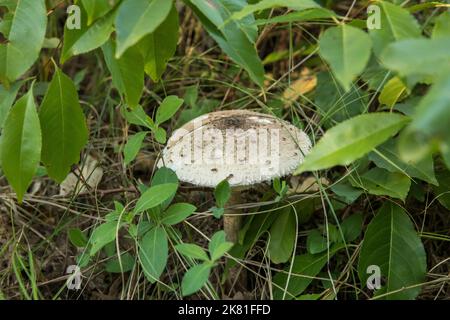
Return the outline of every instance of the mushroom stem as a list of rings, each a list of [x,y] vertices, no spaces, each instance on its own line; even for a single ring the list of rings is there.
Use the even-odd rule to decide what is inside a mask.
[[[242,219],[240,213],[239,215],[239,210],[233,209],[227,208],[229,209],[225,209],[224,214],[223,221],[224,225],[224,229],[226,236],[226,240],[231,242],[235,244],[238,243],[239,237],[239,232],[241,225]],[[236,190],[232,190],[230,198],[228,202],[228,206],[233,206],[239,204],[241,199],[240,192]]]

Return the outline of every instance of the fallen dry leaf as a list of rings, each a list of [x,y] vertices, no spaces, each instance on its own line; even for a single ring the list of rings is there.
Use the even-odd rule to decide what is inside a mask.
[[[317,83],[317,78],[315,74],[311,74],[311,72],[308,68],[302,69],[302,71],[299,79],[291,83],[291,85],[283,92],[283,97],[286,101],[291,102],[297,100],[300,96],[305,94],[311,91],[316,87]]]

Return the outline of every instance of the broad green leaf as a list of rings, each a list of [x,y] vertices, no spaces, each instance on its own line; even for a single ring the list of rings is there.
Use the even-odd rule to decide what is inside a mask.
[[[82,25],[80,30],[75,29],[73,30],[69,30],[65,27],[64,38],[64,44],[61,59],[61,63],[63,63],[73,56],[89,52],[100,47],[107,42],[111,34],[114,30],[113,24],[115,11],[112,11],[107,14],[88,27],[82,19]],[[82,9],[82,18],[84,12]]]
[[[450,36],[445,38],[427,39],[419,39],[407,40],[396,42],[388,46],[381,56],[381,60],[386,67],[399,73],[404,76],[433,77],[446,76],[450,71],[450,54]]]
[[[222,180],[216,187],[214,191],[214,194],[217,206],[222,209],[228,201],[231,196],[231,188],[228,181],[226,180]]]
[[[183,221],[195,212],[196,208],[195,206],[188,203],[177,203],[172,205],[165,211],[163,216],[161,220],[161,223],[168,225],[174,225],[182,222]]]
[[[352,180],[352,184],[356,187],[364,188],[368,193],[376,195],[384,195],[389,196],[393,198],[398,198],[404,201],[410,189],[411,181],[407,176],[401,173],[395,172],[390,172],[384,169],[376,167],[370,170],[361,176]]]
[[[366,154],[395,134],[410,120],[406,117],[398,114],[390,113],[371,113],[357,116],[343,122],[328,130],[318,143],[305,158],[304,163],[299,166],[295,173],[298,174],[302,172],[329,168],[338,165],[347,165]]]
[[[167,97],[163,100],[156,113],[156,124],[159,125],[172,118],[184,102],[183,99],[181,99],[174,95],[172,95]]]
[[[67,76],[57,67],[55,73],[42,102],[39,114],[40,122],[42,130],[42,152],[41,159],[47,169],[48,175],[59,183],[63,181],[69,172],[72,165],[78,163],[80,158],[80,152],[87,142],[88,136],[88,131],[83,111],[79,103],[77,91],[75,86],[71,79]]]
[[[212,261],[215,261],[222,257],[222,256],[232,248],[234,244],[226,241],[226,235],[224,231],[218,231],[212,236],[210,241],[208,247]]]
[[[360,213],[356,213],[344,219],[340,226],[346,242],[351,242],[357,239],[358,238],[362,231],[363,223],[363,215]]]
[[[290,206],[288,206],[279,213],[275,221],[271,227],[270,232],[270,240],[268,249],[269,251],[271,261],[275,263],[283,263],[287,261],[291,258],[294,247],[296,236],[296,223],[295,214],[292,210]]]
[[[363,286],[366,286],[366,282],[370,274],[367,273],[367,268],[372,265],[380,267],[382,276],[387,280],[381,291],[386,293],[421,283],[425,280],[426,266],[426,256],[424,248],[412,222],[402,208],[389,202],[386,202],[371,221],[367,228],[361,250],[358,268],[359,277]],[[384,298],[390,300],[409,299],[414,299],[421,290],[420,286],[418,287],[399,291]]]
[[[161,204],[166,200],[174,195],[178,187],[178,184],[172,183],[165,183],[167,184],[162,184],[151,187],[141,195],[135,207],[134,212],[137,213],[153,208]]]
[[[254,20],[251,15],[239,22],[235,21],[229,21],[232,13],[241,10],[247,6],[246,1],[240,0],[227,1],[219,0],[186,0],[193,10],[209,34],[229,57],[246,70],[253,81],[261,87],[263,86],[264,76],[264,68],[256,50],[255,45],[257,31],[253,25]]]
[[[124,164],[127,165],[132,161],[135,159],[141,148],[144,140],[147,134],[147,132],[143,131],[137,133],[129,138],[124,148]]]
[[[434,27],[432,33],[432,38],[441,38],[450,37],[450,11],[445,11],[436,19]]]
[[[317,229],[313,229],[308,235],[306,244],[308,253],[313,254],[321,253],[322,252],[328,249],[328,245],[327,240]]]
[[[123,115],[128,122],[136,125],[145,127],[151,130],[155,130],[155,126],[152,119],[148,116],[144,110],[141,105],[138,105],[131,110],[127,110],[125,106],[122,110]]]
[[[17,82],[8,89],[1,85],[0,86],[0,130],[2,129],[5,121],[8,115],[8,113],[10,109],[13,104],[15,99],[22,84],[22,82]]]
[[[374,51],[378,57],[388,45],[393,42],[413,38],[417,38],[421,36],[420,26],[412,15],[405,9],[397,5],[384,1],[380,1],[375,4],[381,8],[381,28],[368,30],[372,39]]]
[[[268,19],[259,19],[255,21],[255,25],[262,25],[280,23],[296,23],[306,21],[312,21],[316,20],[329,19],[337,16],[334,12],[330,10],[322,8],[313,8],[302,11],[299,11],[288,13],[284,15],[276,16],[272,18]]]
[[[0,81],[6,83],[12,82],[26,72],[34,63],[37,59],[44,42],[47,23],[47,12],[44,0],[22,0],[15,3],[15,10],[7,28],[8,34],[3,34],[7,40],[0,43]]]
[[[175,54],[179,36],[179,22],[178,13],[174,5],[167,18],[151,33],[146,36],[138,43],[143,53],[145,66],[145,71],[155,82],[159,81],[166,68],[168,61]]]
[[[450,210],[450,171],[446,170],[440,170],[438,171],[437,172],[437,179],[439,183],[439,185],[437,186],[433,186],[433,192],[437,199],[440,203],[442,205],[449,210]]]
[[[306,254],[300,255],[295,257],[292,267],[292,274],[288,272],[290,266],[287,267],[285,272],[280,272],[275,275],[273,279],[273,294],[275,300],[286,299],[292,299],[301,294],[308,286],[312,282],[314,277],[321,271],[326,264],[329,258],[332,258],[337,251],[342,248],[342,245],[335,245],[330,248],[329,252],[324,252],[316,255]]]
[[[397,139],[394,139],[387,142],[376,148],[376,152],[369,153],[369,159],[375,163],[378,167],[383,168],[391,172],[401,172],[411,177],[418,178],[432,184],[437,185],[437,181],[434,172],[434,165],[432,156],[429,154],[418,162],[405,162],[401,160],[397,147]]]
[[[360,29],[346,25],[329,28],[321,35],[319,42],[319,50],[322,57],[329,63],[334,75],[345,90],[347,92],[350,88],[352,83],[359,74],[363,71],[369,60],[371,52],[371,41],[369,35]]]
[[[162,144],[165,144],[167,140],[167,133],[164,128],[160,127],[158,127],[154,133],[155,140],[158,142]]]
[[[143,58],[138,47],[133,47],[128,50],[118,59],[116,59],[114,54],[115,50],[115,43],[110,40],[104,45],[102,47],[103,52],[107,66],[111,73],[113,83],[119,92],[124,96],[127,103],[131,108],[135,108],[138,106],[144,87],[144,65]]]
[[[95,20],[103,16],[111,10],[115,2],[115,0],[111,1],[112,0],[82,0],[83,7],[84,7],[87,13],[88,18],[87,20],[87,24],[88,26],[92,24]]]
[[[113,258],[115,259],[110,260],[106,263],[105,270],[110,273],[117,273],[128,272],[132,270],[135,264],[135,257],[134,257],[129,253],[127,252],[120,255],[120,263],[118,258]]]
[[[18,201],[22,202],[23,197],[37,170],[40,161],[42,142],[41,130],[33,94],[33,89],[31,88],[28,93],[19,99],[11,109],[5,123],[2,133],[1,149],[0,153],[2,169],[9,183],[17,194]]]
[[[69,229],[68,233],[69,239],[72,244],[77,247],[86,247],[88,243],[88,240],[84,233],[79,229],[77,228],[72,228],[74,229]]]
[[[152,283],[159,279],[166,266],[168,257],[168,241],[166,231],[161,227],[155,227],[146,233],[139,243],[139,257],[144,273],[149,281]]]
[[[111,221],[101,224],[100,226],[96,227],[91,236],[90,241],[91,247],[90,252],[90,256],[94,255],[105,246],[110,243],[116,239],[116,233],[118,225],[118,221]]]
[[[251,4],[246,6],[241,10],[235,13],[231,17],[231,19],[239,20],[255,12],[264,10],[272,8],[285,7],[298,11],[308,9],[321,7],[313,0],[304,0],[300,1],[296,0],[262,0],[254,4]]]
[[[211,269],[210,264],[206,263],[202,263],[191,268],[187,271],[183,278],[181,287],[183,296],[187,296],[193,294],[199,290],[205,285],[208,280]]]
[[[158,26],[166,19],[172,7],[172,0],[125,0],[119,7],[115,22],[117,37],[117,44],[116,58],[121,57],[127,49],[139,42],[144,36],[155,31]]]
[[[176,244],[175,248],[178,252],[187,257],[204,261],[208,261],[210,259],[209,258],[207,254],[204,249],[203,249],[197,245],[193,244],[184,243],[177,245]]]
[[[153,177],[151,182],[151,186],[155,186],[157,185],[169,183],[178,184],[178,179],[175,172],[172,170],[166,167],[160,167],[156,172]]]
[[[350,204],[354,202],[363,192],[362,190],[355,188],[347,182],[343,181],[338,183],[331,186],[330,189],[339,197],[348,204]]]
[[[405,83],[398,77],[394,77],[389,80],[384,86],[378,98],[379,102],[391,108],[398,102],[402,100],[409,94],[409,90]]]

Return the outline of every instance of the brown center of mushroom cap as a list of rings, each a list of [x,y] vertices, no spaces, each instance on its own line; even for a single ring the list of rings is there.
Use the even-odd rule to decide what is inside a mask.
[[[232,186],[244,186],[266,181],[292,173],[303,160],[305,154],[309,152],[311,145],[309,138],[304,132],[287,122],[273,116],[244,110],[231,110],[210,113],[199,117],[189,122],[174,132],[163,152],[162,158],[158,163],[159,168],[164,165],[175,171],[181,181],[189,182],[200,186],[213,187],[227,177]]]

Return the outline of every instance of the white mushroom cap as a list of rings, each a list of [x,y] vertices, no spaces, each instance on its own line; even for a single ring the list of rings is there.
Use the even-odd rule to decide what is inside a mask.
[[[273,116],[244,110],[231,110],[214,112],[201,116],[187,123],[173,133],[162,153],[162,158],[158,163],[158,167],[165,166],[175,171],[178,177],[182,181],[205,187],[214,187],[221,181],[227,178],[231,186],[247,186],[291,174],[301,163],[311,147],[311,142],[309,138],[304,132],[287,122]]]

